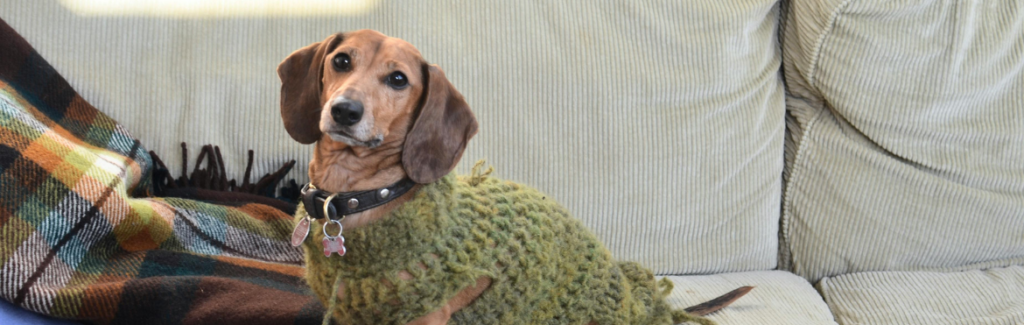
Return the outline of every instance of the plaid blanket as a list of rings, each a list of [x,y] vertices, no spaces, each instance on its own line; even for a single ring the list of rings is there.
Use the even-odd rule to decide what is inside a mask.
[[[151,190],[152,159],[140,143],[119,124],[90,105],[11,27],[0,19],[0,263],[0,297],[23,308],[54,316],[102,324],[305,324],[321,323],[323,308],[301,280],[301,251],[287,244],[291,229],[290,215],[266,205],[247,203],[226,206],[185,199],[147,197]]]

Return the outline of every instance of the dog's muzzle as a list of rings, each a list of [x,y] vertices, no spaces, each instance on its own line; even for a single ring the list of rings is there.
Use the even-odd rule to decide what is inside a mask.
[[[364,105],[359,101],[345,99],[334,103],[331,108],[331,114],[332,118],[338,125],[345,126],[351,126],[356,124],[362,119],[364,111]]]

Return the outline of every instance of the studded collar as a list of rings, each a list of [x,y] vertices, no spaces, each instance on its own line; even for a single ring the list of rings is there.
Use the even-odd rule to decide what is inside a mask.
[[[416,183],[408,178],[406,178],[385,188],[355,192],[346,192],[332,193],[318,189],[310,183],[306,184],[301,190],[303,204],[309,216],[315,219],[321,219],[326,217],[332,220],[339,220],[348,215],[364,211],[380,206],[400,197],[414,187]],[[325,201],[329,207],[324,210]]]

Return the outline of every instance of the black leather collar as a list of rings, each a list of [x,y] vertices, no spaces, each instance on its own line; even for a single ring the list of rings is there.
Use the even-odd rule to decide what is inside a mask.
[[[408,178],[384,188],[357,192],[332,193],[319,190],[310,183],[303,187],[301,191],[304,207],[311,218],[321,219],[326,217],[330,219],[339,220],[348,215],[368,210],[385,204],[407,193],[416,183]],[[328,216],[324,215],[324,203],[329,201]]]

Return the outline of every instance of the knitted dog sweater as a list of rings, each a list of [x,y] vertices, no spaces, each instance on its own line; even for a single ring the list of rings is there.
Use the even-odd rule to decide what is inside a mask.
[[[434,183],[423,186],[411,200],[392,211],[390,215],[363,227],[344,231],[347,255],[325,257],[320,243],[324,235],[314,226],[310,238],[304,242],[307,282],[327,307],[333,306],[333,317],[341,324],[404,324],[439,309],[460,291],[475,284],[478,277],[486,276],[492,279],[491,286],[469,305],[454,314],[448,324],[586,324],[592,321],[602,325],[623,324],[670,324],[686,321],[708,324],[707,320],[671,309],[663,299],[672,288],[668,279],[658,284],[650,271],[633,262],[614,262],[598,239],[559,205],[538,191],[518,184],[489,177],[485,174],[462,178],[449,175]],[[331,297],[340,281],[347,285],[344,295]],[[397,274],[403,269],[414,278],[402,281]],[[307,216],[301,205],[296,215],[296,222]]]

